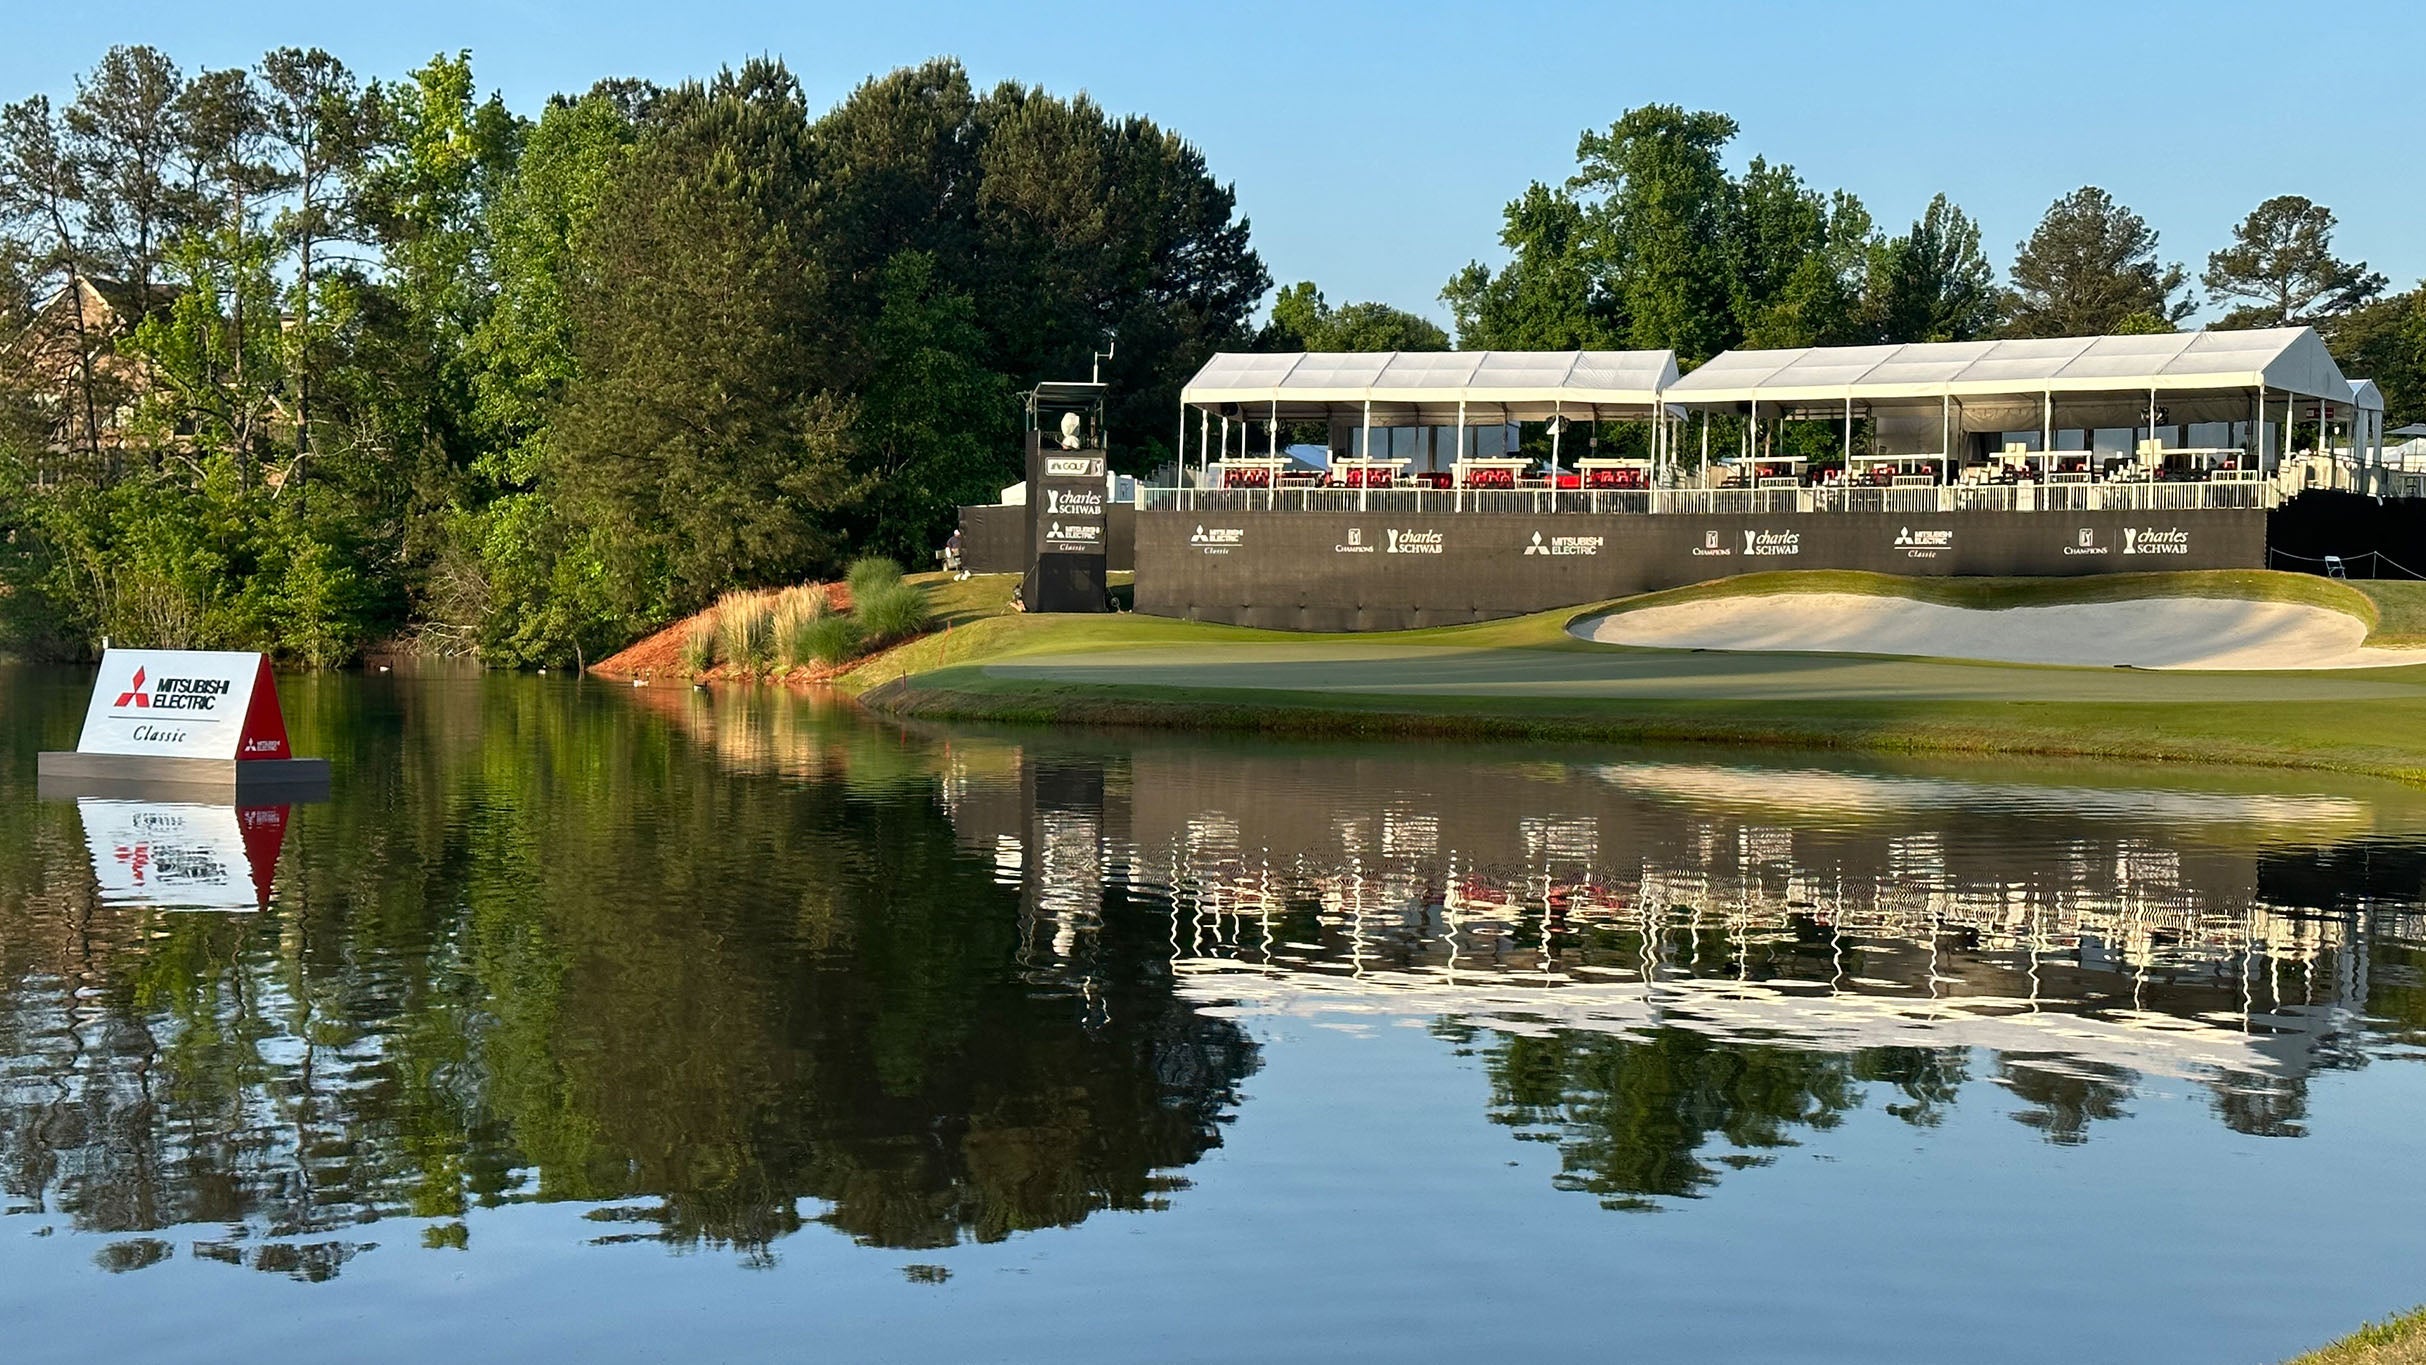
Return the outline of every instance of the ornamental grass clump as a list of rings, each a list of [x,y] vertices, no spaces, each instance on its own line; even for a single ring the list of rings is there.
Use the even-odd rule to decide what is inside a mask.
[[[776,599],[773,622],[777,663],[788,669],[801,667],[815,660],[810,641],[811,628],[832,615],[827,596],[821,587],[810,586],[787,589]]]
[[[695,675],[706,673],[716,663],[719,630],[716,618],[712,613],[694,618],[682,640],[680,656],[681,667],[688,673]]]
[[[837,613],[822,616],[804,625],[801,630],[800,647],[805,656],[818,664],[831,667],[847,662],[860,654],[864,639],[860,624],[849,616]]]
[[[772,667],[775,656],[775,606],[767,594],[733,591],[724,595],[716,605],[715,614],[719,627],[722,656],[727,664],[745,671],[762,672]]]
[[[933,621],[933,609],[923,589],[916,585],[897,580],[864,593],[854,592],[854,614],[871,642],[882,645],[910,638],[924,632]]]
[[[854,561],[849,567],[846,578],[855,611],[866,597],[885,588],[900,584],[903,577],[901,566],[890,558],[879,556],[868,556]]]

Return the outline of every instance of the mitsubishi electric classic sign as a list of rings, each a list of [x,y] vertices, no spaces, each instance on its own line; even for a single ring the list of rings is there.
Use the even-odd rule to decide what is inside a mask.
[[[265,657],[258,653],[112,649],[105,652],[78,745],[78,753],[223,760],[280,760],[292,757],[272,677]]]
[[[290,810],[284,806],[243,806],[84,798],[78,804],[100,897],[106,905],[134,905],[173,909],[252,910],[269,904],[272,878]]]

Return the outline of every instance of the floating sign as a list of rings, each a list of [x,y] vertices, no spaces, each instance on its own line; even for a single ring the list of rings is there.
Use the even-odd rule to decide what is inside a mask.
[[[228,760],[284,760],[292,757],[274,682],[266,658],[260,653],[113,649],[104,654],[77,749],[77,753]]]
[[[244,806],[87,798],[77,801],[102,903],[114,905],[140,905],[174,909],[252,910],[266,906],[289,814],[288,806]]]

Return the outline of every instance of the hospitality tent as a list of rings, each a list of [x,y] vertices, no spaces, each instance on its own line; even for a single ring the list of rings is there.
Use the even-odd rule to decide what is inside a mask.
[[[1672,350],[1527,352],[1503,351],[1249,354],[1219,352],[1182,388],[1181,449],[1185,459],[1189,408],[1198,414],[1198,454],[1213,449],[1211,422],[1223,422],[1219,449],[1228,450],[1228,422],[1324,420],[1335,432],[1348,425],[1362,428],[1368,450],[1372,428],[1432,427],[1457,429],[1461,455],[1468,425],[1550,421],[1647,420],[1681,411],[1661,404],[1661,390],[1677,381],[1678,369]]]
[[[2343,375],[2313,328],[2296,328],[1726,352],[1666,388],[1665,398],[1692,410],[1791,419],[1842,420],[1849,430],[1856,415],[1871,417],[1885,453],[1947,453],[1960,433],[2039,432],[2047,450],[2057,430],[2124,428],[2142,430],[2206,423],[2248,423],[2258,443],[2270,424],[2287,420],[2365,423],[2360,414],[2382,411],[2371,384],[2357,390]]]

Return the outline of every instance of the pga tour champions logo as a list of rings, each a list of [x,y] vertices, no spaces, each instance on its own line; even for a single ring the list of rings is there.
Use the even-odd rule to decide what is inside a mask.
[[[2063,553],[2067,556],[2101,556],[2111,553],[2112,545],[2098,543],[2095,527],[2082,527],[2077,529],[2075,543],[2065,547]]]
[[[1378,547],[1366,542],[1362,527],[1352,527],[1347,530],[1345,542],[1334,545],[1335,554],[1367,554],[1374,553]]]
[[[1597,556],[1604,544],[1606,538],[1599,536],[1547,536],[1536,530],[1522,552],[1526,556],[1564,557],[1569,556]]]
[[[2122,532],[2123,542],[2121,553],[2125,555],[2187,555],[2189,551],[2189,539],[2186,531],[2178,528],[2141,528],[2125,527]]]
[[[1731,556],[1733,551],[1722,542],[1722,533],[1717,530],[1709,530],[1705,532],[1702,544],[1691,549],[1690,553],[1697,557],[1724,557]]]

